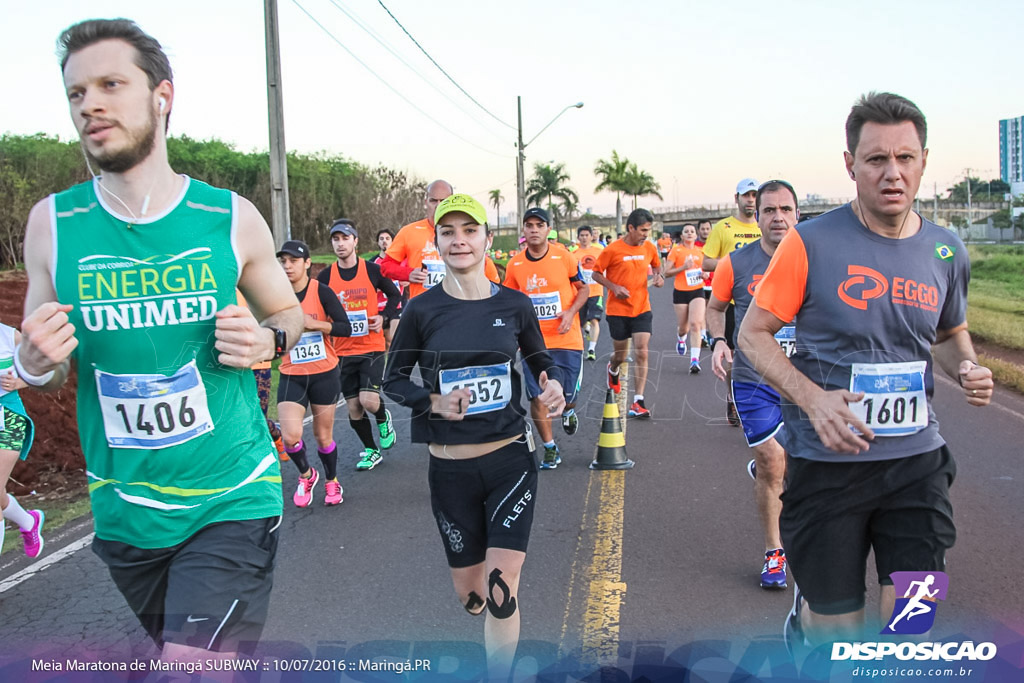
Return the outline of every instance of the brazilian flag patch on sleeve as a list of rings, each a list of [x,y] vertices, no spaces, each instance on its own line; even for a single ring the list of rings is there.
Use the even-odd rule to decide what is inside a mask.
[[[952,260],[955,254],[956,249],[945,244],[937,242],[935,246],[935,257],[941,260],[946,261]]]

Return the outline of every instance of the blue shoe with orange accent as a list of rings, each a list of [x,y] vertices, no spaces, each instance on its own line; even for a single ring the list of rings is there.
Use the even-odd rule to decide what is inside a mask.
[[[786,557],[783,548],[776,548],[765,553],[764,565],[761,574],[761,587],[767,589],[783,589],[787,587]]]

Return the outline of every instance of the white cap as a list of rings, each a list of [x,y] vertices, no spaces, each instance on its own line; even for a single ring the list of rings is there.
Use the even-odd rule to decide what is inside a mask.
[[[756,180],[752,178],[745,178],[738,183],[736,189],[736,194],[741,195],[745,194],[751,191],[757,191],[759,186]]]

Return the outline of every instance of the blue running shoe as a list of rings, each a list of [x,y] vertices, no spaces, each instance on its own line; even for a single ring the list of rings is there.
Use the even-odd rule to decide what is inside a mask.
[[[765,558],[763,568],[761,574],[761,587],[767,589],[783,589],[787,587],[787,582],[786,561],[785,554],[782,548],[776,548],[765,553]]]
[[[544,447],[544,456],[539,469],[555,469],[562,462],[557,445]]]

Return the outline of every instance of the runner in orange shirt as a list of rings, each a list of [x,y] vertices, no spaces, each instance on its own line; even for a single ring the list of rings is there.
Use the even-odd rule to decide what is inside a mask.
[[[448,181],[437,179],[427,186],[424,200],[425,218],[402,227],[386,251],[380,266],[383,274],[392,279],[409,282],[409,298],[412,299],[437,284],[443,279],[445,270],[435,244],[434,235],[434,212],[439,202],[454,193],[452,186]]]
[[[580,247],[573,252],[578,261],[583,282],[588,285],[589,293],[587,302],[580,311],[580,321],[583,326],[583,331],[589,339],[585,359],[591,361],[596,360],[596,347],[600,332],[600,322],[603,312],[603,287],[594,281],[593,274],[597,259],[604,247],[594,241],[594,233],[590,226],[585,225],[579,227],[577,231],[577,237]]]
[[[574,408],[582,377],[582,357],[583,343],[578,313],[587,302],[589,291],[580,278],[578,263],[575,256],[562,246],[548,241],[548,213],[542,208],[532,208],[524,213],[523,231],[526,238],[526,249],[507,263],[505,286],[523,292],[531,299],[548,352],[563,373],[565,380],[563,384],[566,404],[562,419],[563,430],[569,435],[575,434],[579,423]],[[554,440],[548,406],[538,398],[543,391],[528,366],[524,364],[524,377],[531,404],[531,414],[544,446],[545,453],[540,468],[553,470],[561,461],[559,450]]]
[[[697,233],[694,224],[685,224],[682,229],[682,241],[673,247],[668,255],[664,277],[675,276],[673,296],[673,302],[678,322],[677,335],[677,352],[682,356],[686,356],[688,333],[690,348],[690,374],[700,373],[701,330],[705,328],[705,300],[703,296],[703,272],[701,268],[704,253],[696,244]]]
[[[697,222],[697,231],[698,237],[695,246],[703,248],[710,234],[712,227],[712,221],[709,219],[703,219]],[[705,270],[704,275],[703,293],[706,303],[709,301],[712,291],[714,272]],[[701,332],[702,346],[710,348],[712,346],[711,337],[706,326],[706,319],[705,326]]]
[[[664,262],[673,246],[673,242],[672,238],[668,232],[664,231],[661,232],[657,241],[657,245],[660,258]]]
[[[633,343],[635,386],[635,396],[627,414],[632,417],[650,418],[650,411],[645,407],[643,393],[647,378],[648,347],[652,329],[652,316],[648,290],[648,271],[653,268],[653,285],[663,287],[664,279],[660,272],[660,262],[655,245],[648,240],[654,216],[646,209],[636,209],[627,217],[627,231],[623,238],[612,243],[601,252],[594,269],[594,281],[608,288],[607,317],[609,332],[613,340],[613,355],[608,367],[608,387],[617,393],[621,390],[618,367],[626,358],[631,338]]]

